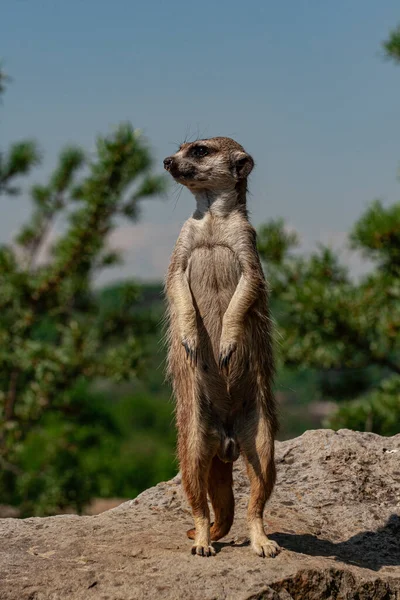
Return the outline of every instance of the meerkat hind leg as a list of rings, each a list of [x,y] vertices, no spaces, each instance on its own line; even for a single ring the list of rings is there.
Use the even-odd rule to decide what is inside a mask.
[[[246,435],[247,439],[242,445],[248,475],[250,482],[250,496],[247,516],[251,546],[257,555],[264,557],[275,557],[281,550],[278,544],[266,536],[263,524],[263,514],[265,505],[272,492],[274,486],[276,474],[274,460],[274,443],[273,438],[269,431],[268,425],[263,419],[259,424],[257,432],[254,436],[252,442],[247,440],[251,440],[252,436]]]
[[[217,541],[227,535],[231,528],[234,517],[234,510],[233,479],[232,474],[233,466],[233,462],[222,462],[218,456],[214,456],[211,467],[208,480],[208,490],[211,502],[214,510],[215,520],[211,528],[210,534],[213,541]]]
[[[208,478],[208,491],[215,517],[215,521],[211,525],[210,536],[212,541],[216,541],[227,535],[232,525],[234,516],[234,499],[232,487],[233,483],[232,475],[233,463],[226,463],[220,460],[219,456],[214,456],[212,462]],[[195,539],[196,529],[191,529],[186,532],[190,539]]]
[[[188,538],[195,540],[192,549],[192,554],[203,556],[211,556],[215,555],[215,550],[211,544],[210,527],[210,513],[207,498],[207,486],[208,476],[211,464],[212,455],[208,454],[203,455],[199,452],[200,459],[190,460],[190,457],[181,457],[182,482],[191,508],[194,520],[195,528],[187,532]]]

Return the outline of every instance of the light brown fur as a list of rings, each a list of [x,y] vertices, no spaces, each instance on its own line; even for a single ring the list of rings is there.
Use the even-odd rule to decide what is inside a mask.
[[[183,485],[193,512],[195,529],[188,532],[189,537],[194,538],[193,553],[207,556],[215,553],[210,540],[217,540],[227,534],[233,522],[234,502],[232,487],[232,463],[243,453],[251,486],[248,514],[249,533],[252,547],[261,556],[274,556],[280,548],[265,536],[262,520],[264,507],[275,483],[274,438],[278,426],[272,389],[273,362],[267,288],[256,246],[256,234],[248,219],[246,207],[247,177],[255,163],[239,144],[228,138],[213,138],[182,145],[175,155],[164,160],[165,167],[179,183],[186,185],[196,196],[197,209],[183,226],[171,259],[166,280],[166,292],[169,303],[168,320],[168,373],[171,378],[175,397],[178,434],[178,451]],[[215,521],[211,528],[207,492],[213,506]]]

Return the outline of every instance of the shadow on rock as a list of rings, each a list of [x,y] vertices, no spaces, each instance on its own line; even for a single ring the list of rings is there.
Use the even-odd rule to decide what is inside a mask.
[[[278,533],[268,536],[273,539],[284,549],[313,556],[333,557],[345,563],[377,571],[383,566],[400,566],[400,516],[393,514],[384,526],[375,531],[369,531],[361,532],[345,541],[337,543],[322,539],[310,534],[294,534]]]

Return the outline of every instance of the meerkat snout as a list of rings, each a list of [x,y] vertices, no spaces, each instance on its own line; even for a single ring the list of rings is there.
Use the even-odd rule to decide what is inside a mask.
[[[168,171],[170,167],[173,162],[173,158],[172,157],[168,157],[163,160],[164,168]]]

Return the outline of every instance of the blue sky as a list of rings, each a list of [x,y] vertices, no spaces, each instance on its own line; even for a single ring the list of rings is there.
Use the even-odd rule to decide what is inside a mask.
[[[400,20],[400,6],[393,0],[282,1],[263,0],[203,2],[134,2],[126,0],[3,0],[1,4],[0,55],[13,79],[0,108],[0,146],[3,150],[10,142],[27,137],[37,137],[45,154],[43,165],[32,178],[41,182],[55,163],[58,150],[66,143],[79,143],[91,150],[96,134],[109,132],[119,121],[129,120],[144,132],[153,149],[157,167],[188,133],[201,136],[226,135],[236,138],[255,158],[256,168],[251,178],[249,206],[255,226],[272,217],[283,216],[290,225],[300,231],[305,249],[309,250],[317,240],[342,246],[346,232],[372,199],[379,197],[388,203],[399,199],[400,191],[396,177],[400,160],[400,69],[384,59],[380,44]],[[103,278],[137,277],[156,279],[164,274],[175,239],[184,220],[190,215],[195,202],[185,190],[176,205],[173,185],[166,200],[151,200],[144,205],[141,222],[133,227],[122,224],[109,243],[124,249],[126,264]],[[8,241],[29,213],[27,197],[1,200],[0,242]]]

